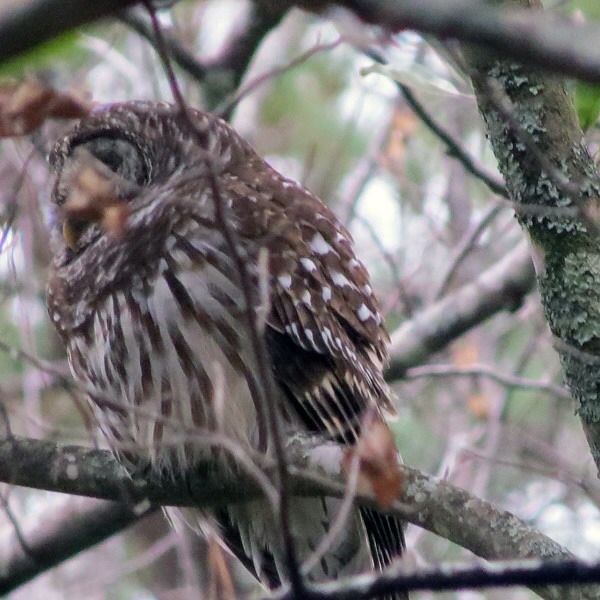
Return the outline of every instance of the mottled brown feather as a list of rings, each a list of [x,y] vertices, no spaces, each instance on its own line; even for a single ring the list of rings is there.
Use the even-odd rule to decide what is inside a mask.
[[[191,112],[198,134],[192,137],[175,108],[165,103],[132,102],[95,108],[91,116],[81,121],[57,146],[50,157],[58,178],[53,193],[59,227],[73,180],[73,148],[82,147],[114,170],[118,177],[139,186],[139,193],[127,199],[130,215],[118,237],[93,222],[84,230],[74,249],[66,246],[57,226],[54,267],[48,290],[48,312],[67,346],[74,376],[93,388],[99,423],[116,444],[122,440],[159,445],[177,437],[168,422],[147,423],[124,409],[108,408],[100,393],[112,393],[125,406],[153,406],[158,415],[186,425],[212,428],[217,425],[213,404],[217,367],[224,370],[228,405],[230,434],[240,443],[259,448],[265,424],[257,422],[253,402],[257,369],[243,324],[243,301],[237,269],[215,218],[212,188],[205,162],[206,152],[210,155],[217,186],[251,275],[254,300],[260,304],[258,263],[261,249],[268,250],[269,303],[265,334],[274,375],[282,394],[283,415],[294,425],[350,444],[357,438],[364,409],[371,406],[382,412],[393,411],[390,392],[382,377],[388,338],[366,269],[355,257],[351,235],[324,204],[296,183],[283,177],[266,163],[224,122],[200,111]],[[260,521],[257,512],[251,517],[224,507],[226,529],[237,552],[257,552],[251,562],[271,585],[277,581],[276,552],[258,539],[247,519]],[[394,519],[365,510],[354,525],[365,530],[373,562],[379,569],[402,551],[403,542],[400,524]],[[354,555],[342,546],[322,563],[320,577],[334,576]],[[178,461],[189,463],[189,444],[181,444]],[[325,516],[332,508],[324,501],[313,506]],[[161,464],[161,450],[154,448],[157,464]]]

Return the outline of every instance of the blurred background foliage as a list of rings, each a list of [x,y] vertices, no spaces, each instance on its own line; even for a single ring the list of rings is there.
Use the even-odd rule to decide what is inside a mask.
[[[492,172],[495,164],[469,87],[457,71],[420,36],[406,32],[385,41],[391,70],[371,69],[373,62],[348,42],[315,54],[281,74],[269,77],[237,104],[231,123],[281,172],[304,183],[339,215],[355,237],[359,255],[369,267],[390,331],[435,301],[452,265],[457,268],[440,295],[452,292],[504,257],[523,237],[511,211],[484,184],[473,178],[411,111],[398,92],[396,81],[408,84],[426,108],[476,160]],[[509,389],[485,377],[466,376],[394,382],[399,417],[393,426],[405,463],[437,475],[512,511],[586,559],[600,556],[600,500],[588,450],[571,401],[536,389]],[[67,124],[53,122],[31,138],[0,141],[0,206],[3,228],[0,263],[0,398],[13,433],[89,444],[94,435],[87,430],[71,394],[62,390],[44,369],[16,358],[9,350],[17,347],[59,369],[66,369],[65,354],[45,314],[44,298],[52,218],[48,198],[52,183],[44,159],[45,152]],[[157,515],[10,594],[10,599],[167,599],[201,597],[203,543],[185,532],[172,532]],[[109,20],[68,34],[0,67],[0,76],[38,76],[60,90],[71,90],[103,103],[133,98],[170,99],[167,83],[152,46],[121,22]],[[460,369],[484,364],[499,372],[560,385],[559,363],[535,292],[515,312],[498,314],[429,360]],[[332,22],[292,10],[264,40],[253,57],[241,87],[318,45],[336,40],[341,33],[359,45],[373,41],[343,15],[335,15]],[[159,13],[163,22],[200,61],[217,57],[251,6],[244,0],[187,0]],[[408,560],[417,565],[467,557],[465,551],[424,531],[408,527]],[[5,487],[4,493],[17,520],[41,518],[48,503],[61,501],[55,495]],[[591,91],[573,90],[592,151],[596,153],[598,106]],[[491,592],[436,593],[436,598],[530,598],[532,593],[522,588]],[[596,0],[546,3],[581,18],[600,18]],[[203,107],[212,94],[178,68],[181,86],[192,105]],[[0,543],[12,526],[6,515],[0,515]],[[455,265],[458,252],[473,237],[465,258]],[[475,237],[474,233],[484,218],[490,223]]]

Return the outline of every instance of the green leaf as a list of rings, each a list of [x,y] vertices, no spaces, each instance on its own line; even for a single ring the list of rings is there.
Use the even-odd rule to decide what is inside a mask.
[[[24,53],[0,64],[0,78],[20,78],[50,68],[55,69],[62,63],[69,63],[78,62],[83,58],[87,56],[87,52],[78,43],[78,35],[76,31],[70,31],[39,45]]]
[[[600,115],[600,85],[596,85],[583,82],[576,82],[575,87],[575,93],[574,98],[580,126],[584,131],[595,125]]]

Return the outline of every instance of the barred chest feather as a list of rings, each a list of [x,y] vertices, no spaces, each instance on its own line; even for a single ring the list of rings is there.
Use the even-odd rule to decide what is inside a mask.
[[[256,366],[246,327],[239,327],[244,303],[237,284],[230,277],[232,269],[216,268],[202,243],[195,243],[198,226],[193,220],[186,228],[185,243],[179,233],[168,238],[156,272],[151,279],[132,278],[126,287],[117,287],[89,305],[84,324],[72,332],[67,339],[68,358],[75,378],[84,384],[90,393],[99,425],[116,451],[127,451],[128,445],[148,452],[156,468],[183,469],[200,454],[209,451],[201,431],[218,432],[247,449],[258,447],[259,426],[252,395],[255,384]],[[204,245],[210,236],[204,231]],[[219,251],[215,245],[210,245],[213,253]],[[170,464],[174,456],[177,464]]]

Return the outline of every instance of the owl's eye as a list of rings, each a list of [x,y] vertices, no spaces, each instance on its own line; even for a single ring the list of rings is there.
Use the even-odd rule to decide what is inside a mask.
[[[141,185],[147,184],[148,178],[148,173],[145,162],[138,148],[132,143],[126,139],[104,135],[99,135],[74,144],[73,149],[78,148],[82,148],[88,151],[96,158],[106,165],[114,172],[127,181]]]

